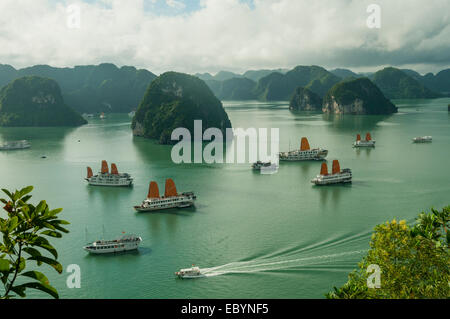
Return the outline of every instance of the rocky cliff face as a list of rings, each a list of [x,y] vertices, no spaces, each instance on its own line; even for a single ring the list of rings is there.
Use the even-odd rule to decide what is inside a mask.
[[[171,144],[171,134],[173,130],[180,127],[188,129],[193,136],[194,120],[202,120],[202,125],[203,131],[212,127],[220,129],[225,134],[226,128],[231,128],[231,123],[221,103],[214,95],[205,83],[199,78],[185,74],[173,72],[166,72],[152,82],[139,106],[135,116],[133,120],[132,127],[134,135],[157,139],[162,144]]]
[[[391,114],[397,112],[397,107],[388,100],[377,87],[367,77],[353,80],[341,82],[332,87],[325,97],[324,100],[322,110],[324,113],[339,114],[352,114],[361,115],[365,114],[369,115],[374,114]]]
[[[0,126],[76,126],[85,124],[86,122],[81,116],[65,104],[58,84],[53,80],[34,76],[18,78],[0,90]]]
[[[322,99],[316,94],[308,89],[302,87],[298,87],[295,91],[293,96],[290,102],[290,109],[298,111],[320,111],[322,108]]]

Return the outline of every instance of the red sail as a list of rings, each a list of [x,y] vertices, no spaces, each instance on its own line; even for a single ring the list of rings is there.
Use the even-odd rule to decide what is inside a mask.
[[[328,168],[326,163],[322,163],[320,175],[328,175]]]
[[[91,168],[89,167],[87,167],[87,178],[91,178],[93,176],[93,172]]]
[[[101,173],[103,174],[107,174],[109,173],[109,169],[108,166],[107,161],[103,160],[102,163]]]
[[[366,141],[371,141],[372,140],[371,135],[372,134],[368,133],[366,135]]]
[[[340,167],[340,165],[338,160],[335,160],[333,161],[332,174],[337,174],[341,172]]]
[[[357,134],[357,139],[355,140],[360,141],[361,141],[361,135],[359,134]]]
[[[307,138],[305,137],[304,136],[301,140],[301,146],[300,150],[303,151],[305,151],[310,150],[310,146]]]
[[[112,163],[111,166],[111,174],[115,175],[119,175],[119,174],[116,164]]]
[[[169,178],[169,179],[166,180],[165,189],[165,197],[171,197],[179,195],[177,193],[177,192],[175,184],[173,180]]]
[[[159,190],[158,186],[156,182],[152,181],[150,184],[148,196],[146,197],[151,198],[160,198]]]

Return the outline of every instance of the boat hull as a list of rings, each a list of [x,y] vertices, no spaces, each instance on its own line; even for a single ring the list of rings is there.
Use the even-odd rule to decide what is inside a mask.
[[[194,206],[194,202],[187,202],[185,203],[181,203],[172,205],[168,205],[163,207],[150,207],[134,206],[134,209],[138,212],[155,212],[159,211],[164,210],[179,208],[187,208],[193,206]]]

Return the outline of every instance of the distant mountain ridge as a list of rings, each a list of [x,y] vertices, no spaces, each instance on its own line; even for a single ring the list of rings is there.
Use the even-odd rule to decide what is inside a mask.
[[[7,65],[0,65],[0,87],[5,85],[15,79],[25,76],[38,76],[53,79],[58,83],[61,89],[63,97],[67,105],[81,113],[110,112],[127,112],[136,109],[148,86],[156,75],[146,70],[139,70],[134,67],[126,66],[119,68],[113,64],[107,63],[97,65],[76,66],[73,68],[58,68],[45,65],[38,65],[17,70],[11,66]]]

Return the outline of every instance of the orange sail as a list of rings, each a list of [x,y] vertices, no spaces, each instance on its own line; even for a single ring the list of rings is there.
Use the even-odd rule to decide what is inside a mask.
[[[333,161],[332,174],[337,174],[341,172],[340,167],[340,165],[338,160],[335,160]]]
[[[93,172],[91,168],[89,167],[87,167],[87,178],[91,178],[93,176]]]
[[[109,169],[108,166],[107,161],[103,160],[102,163],[101,173],[103,174],[107,174],[109,173]]]
[[[158,185],[157,184],[156,182],[152,181],[150,184],[148,196],[146,197],[151,198],[160,198]]]
[[[357,139],[355,140],[360,141],[361,141],[361,135],[359,134],[357,134]]]
[[[322,163],[320,175],[328,175],[328,168],[326,163]]]
[[[119,173],[117,167],[115,163],[112,163],[111,166],[111,174],[115,175],[119,175]]]
[[[371,141],[372,140],[371,135],[372,134],[368,133],[366,135],[366,141]]]
[[[175,184],[173,180],[169,178],[169,179],[166,180],[165,189],[165,197],[171,197],[179,195],[177,193],[177,192]]]
[[[300,150],[303,151],[305,151],[310,150],[310,146],[307,138],[305,137],[304,136],[301,140],[301,146]]]

